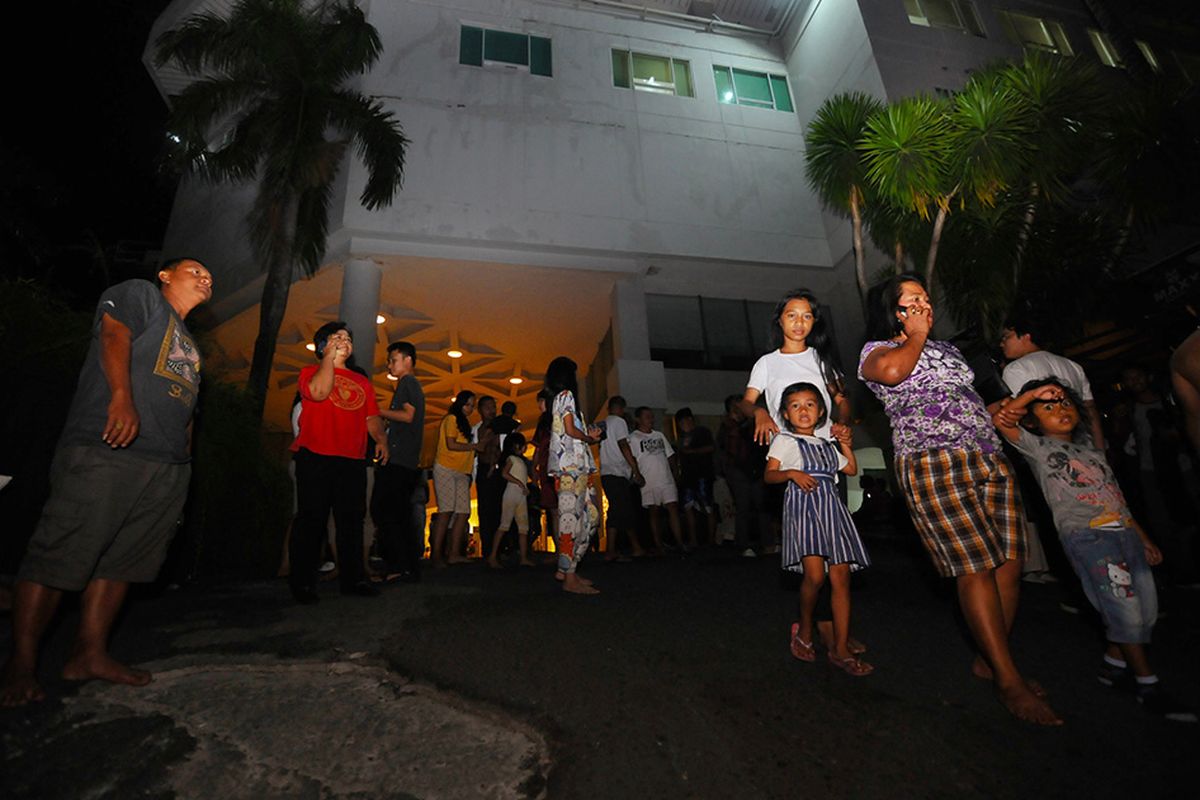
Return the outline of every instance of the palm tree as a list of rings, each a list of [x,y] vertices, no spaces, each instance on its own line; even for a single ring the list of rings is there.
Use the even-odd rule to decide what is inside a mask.
[[[251,239],[266,275],[248,387],[262,411],[276,344],[296,264],[309,274],[319,268],[326,247],[331,186],[351,142],[369,174],[359,201],[370,210],[390,205],[402,182],[406,140],[397,121],[380,103],[350,88],[349,81],[369,70],[383,51],[379,36],[353,1],[312,3],[301,0],[238,0],[227,19],[208,13],[193,16],[157,39],[155,61],[160,66],[172,62],[197,79],[173,100],[168,129],[177,137],[188,167],[212,181],[256,181],[257,193],[248,220]],[[209,145],[224,131],[228,131],[219,144]]]
[[[809,125],[805,137],[806,148],[805,159],[807,180],[826,207],[851,216],[857,280],[861,298],[865,298],[867,290],[862,213],[867,185],[865,164],[858,145],[866,130],[867,121],[884,107],[881,102],[860,91],[835,95],[824,102]]]

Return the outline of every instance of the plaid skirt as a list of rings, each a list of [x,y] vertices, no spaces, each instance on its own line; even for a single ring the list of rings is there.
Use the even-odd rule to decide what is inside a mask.
[[[994,569],[1007,561],[1025,558],[1027,544],[1027,533],[1016,480],[1011,466],[1002,453],[934,449],[897,457],[895,464],[898,481],[904,492],[913,522],[939,574],[945,577],[954,577]]]

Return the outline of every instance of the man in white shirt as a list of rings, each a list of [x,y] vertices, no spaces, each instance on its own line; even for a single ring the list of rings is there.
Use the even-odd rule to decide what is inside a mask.
[[[1007,363],[1001,377],[1014,398],[1029,381],[1056,377],[1071,387],[1081,398],[1088,413],[1091,434],[1095,445],[1102,453],[1106,448],[1099,414],[1096,408],[1090,384],[1082,367],[1070,359],[1045,351],[1035,340],[1035,332],[1028,324],[1020,321],[1010,321],[1003,331],[999,342]]]
[[[648,510],[652,534],[657,552],[661,554],[663,550],[660,528],[659,510],[665,507],[671,532],[678,547],[687,552],[682,539],[678,509],[678,492],[676,486],[678,467],[674,450],[662,432],[653,429],[654,413],[649,407],[641,406],[635,412],[636,430],[628,436],[629,446],[637,462],[644,483],[641,490],[642,506]]]
[[[604,435],[599,448],[601,484],[607,501],[606,521],[607,535],[606,560],[627,560],[620,553],[618,546],[619,533],[623,531],[629,539],[634,557],[645,555],[636,533],[636,510],[634,506],[634,485],[640,486],[644,483],[638,463],[632,452],[629,442],[629,429],[624,415],[627,408],[626,400],[621,395],[615,395],[609,400],[607,417],[600,423],[604,429]]]

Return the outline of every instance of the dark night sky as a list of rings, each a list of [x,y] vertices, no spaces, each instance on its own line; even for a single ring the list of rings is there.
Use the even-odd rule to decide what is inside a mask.
[[[6,24],[5,69],[9,113],[0,135],[5,201],[55,239],[75,240],[84,229],[91,229],[107,244],[124,238],[159,243],[173,196],[173,180],[156,175],[155,163],[163,138],[167,110],[140,60],[151,24],[169,0],[76,0],[68,4],[26,3],[20,17]]]

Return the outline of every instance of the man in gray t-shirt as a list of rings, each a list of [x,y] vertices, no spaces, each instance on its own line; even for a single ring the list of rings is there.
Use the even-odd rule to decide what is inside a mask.
[[[397,383],[388,409],[380,409],[380,414],[387,422],[390,458],[387,464],[377,468],[371,504],[379,536],[379,550],[389,574],[394,574],[401,580],[413,582],[419,580],[420,562],[424,549],[424,531],[413,525],[412,498],[421,476],[419,465],[423,439],[425,402],[423,391],[413,372],[416,360],[416,350],[410,342],[400,341],[389,344],[387,366],[389,374]]]
[[[45,698],[35,676],[39,644],[64,591],[82,591],[81,619],[76,646],[61,675],[68,680],[98,679],[139,686],[151,681],[150,673],[116,662],[107,651],[108,636],[130,582],[152,582],[162,564],[185,502],[190,473],[191,421],[200,381],[200,353],[184,322],[190,311],[212,297],[212,275],[194,259],[180,259],[167,263],[158,273],[159,286],[137,279],[113,286],[101,296],[96,312],[92,340],[56,452],[51,477],[51,493],[20,568],[13,606],[13,652],[0,679],[0,706],[14,706]]]

